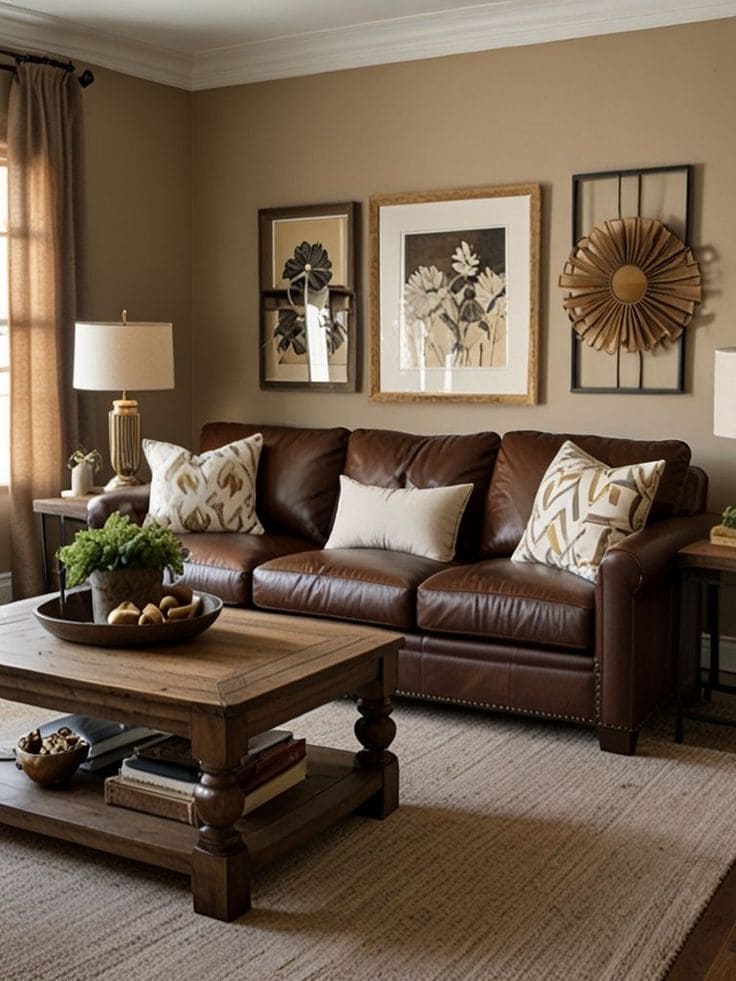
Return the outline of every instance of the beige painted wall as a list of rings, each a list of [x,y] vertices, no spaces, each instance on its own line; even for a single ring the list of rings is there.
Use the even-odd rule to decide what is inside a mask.
[[[176,387],[174,392],[138,393],[144,435],[190,444],[192,439],[191,245],[191,96],[188,92],[95,68],[96,82],[84,91],[89,265],[86,309],[80,310],[80,318],[117,320],[123,307],[127,307],[130,319],[170,321],[174,322]],[[10,567],[7,491],[0,488],[0,572]],[[113,394],[95,395],[98,447],[108,459],[107,412]]]
[[[122,309],[127,307],[129,320],[172,321],[175,327],[175,391],[133,393],[139,402],[143,435],[190,445],[192,437],[191,230],[191,95],[187,92],[102,69],[95,69],[96,83],[85,91],[85,110],[89,248],[87,309],[81,312],[86,319],[118,320]],[[108,459],[107,412],[114,394],[96,395],[98,410],[98,447]]]
[[[490,429],[537,428],[647,437],[681,437],[693,446],[694,459],[711,473],[713,507],[736,500],[736,445],[711,435],[713,348],[736,342],[736,181],[733,174],[736,145],[732,106],[736,83],[736,19],[385,66],[201,92],[194,95],[194,218],[193,313],[195,426],[215,418],[299,424],[391,427],[426,433]],[[363,281],[367,284],[367,201],[371,194],[537,181],[543,185],[541,405],[528,407],[370,403],[365,363],[363,394],[262,393],[258,386],[257,209],[263,207],[348,200],[364,202]],[[686,396],[630,396],[574,395],[569,392],[570,329],[555,281],[570,248],[570,177],[575,172],[683,163],[696,163],[694,242],[709,282],[707,298],[690,333]],[[364,288],[364,333],[368,332],[366,292]]]
[[[190,444],[204,420],[222,418],[303,424],[394,427],[422,433],[527,427],[686,439],[711,476],[713,508],[734,500],[735,445],[711,435],[713,348],[736,342],[732,311],[736,306],[736,184],[731,170],[736,148],[730,101],[736,88],[736,19],[380,67],[191,94],[101,69],[85,94],[90,262],[86,317],[115,319],[126,305],[132,318],[170,319],[175,323],[177,387],[174,393],[140,393],[144,434]],[[543,183],[541,404],[535,407],[376,404],[365,395],[261,392],[258,387],[257,209],[263,207],[353,199],[364,204],[363,281],[367,284],[367,204],[370,194],[530,181]],[[569,394],[569,328],[555,280],[569,249],[570,177],[573,172],[686,162],[697,164],[694,242],[709,282],[706,302],[690,334],[687,395],[643,397],[586,396]],[[0,572],[9,567],[7,510],[0,490]],[[98,446],[105,451],[107,395],[97,395]],[[368,311],[364,288],[364,331],[367,339]]]

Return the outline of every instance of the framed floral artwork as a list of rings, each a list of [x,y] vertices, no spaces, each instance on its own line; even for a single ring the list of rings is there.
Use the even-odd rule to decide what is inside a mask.
[[[260,386],[266,388],[356,391],[358,382],[358,314],[356,280],[356,245],[358,233],[359,204],[345,203],[259,210],[260,338]]]
[[[533,184],[411,194],[378,195],[370,200],[371,285],[371,399],[381,401],[475,401],[534,404],[537,398],[538,301],[539,276],[540,186]]]

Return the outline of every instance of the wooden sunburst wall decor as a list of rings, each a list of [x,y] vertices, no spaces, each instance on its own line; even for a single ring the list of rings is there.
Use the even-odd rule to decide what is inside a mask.
[[[652,218],[629,217],[605,221],[576,243],[566,263],[558,285],[568,291],[563,302],[574,329],[584,342],[597,350],[609,353],[650,351],[659,344],[675,341],[693,316],[695,305],[701,298],[701,279],[699,267],[689,248],[660,221]]]

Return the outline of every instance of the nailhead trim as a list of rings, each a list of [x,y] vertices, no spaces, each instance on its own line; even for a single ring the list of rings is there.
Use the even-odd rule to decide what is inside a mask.
[[[528,710],[482,702],[444,697],[397,689],[396,695],[441,703],[493,710],[505,713],[567,721],[576,722],[588,725],[599,725],[599,719],[595,719],[542,712],[537,710]],[[599,712],[599,667],[597,659],[595,665],[596,691],[596,711]],[[632,732],[628,727],[609,724],[601,727],[613,731]],[[658,711],[669,699],[665,699],[662,703],[650,712],[642,721],[641,726]]]
[[[594,658],[594,690],[595,710],[597,718],[600,718],[601,710],[601,675],[600,664],[598,658]]]
[[[404,696],[444,703],[487,709],[509,713],[517,713],[522,715],[582,723],[589,725],[595,725],[597,720],[589,718],[542,712],[544,711],[519,709],[508,706],[502,706],[490,703],[437,696],[421,693],[397,690],[395,694]],[[619,728],[610,726],[605,728]]]

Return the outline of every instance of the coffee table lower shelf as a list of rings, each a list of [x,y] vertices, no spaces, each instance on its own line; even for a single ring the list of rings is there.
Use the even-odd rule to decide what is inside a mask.
[[[104,803],[102,778],[77,773],[65,789],[45,789],[37,786],[10,762],[0,765],[0,823],[75,843],[127,858],[190,875],[192,852],[197,840],[197,828]],[[265,866],[289,850],[304,843],[341,818],[357,809],[383,789],[382,771],[356,767],[354,753],[310,745],[307,754],[307,779],[241,820],[238,825],[248,849],[252,870]]]

